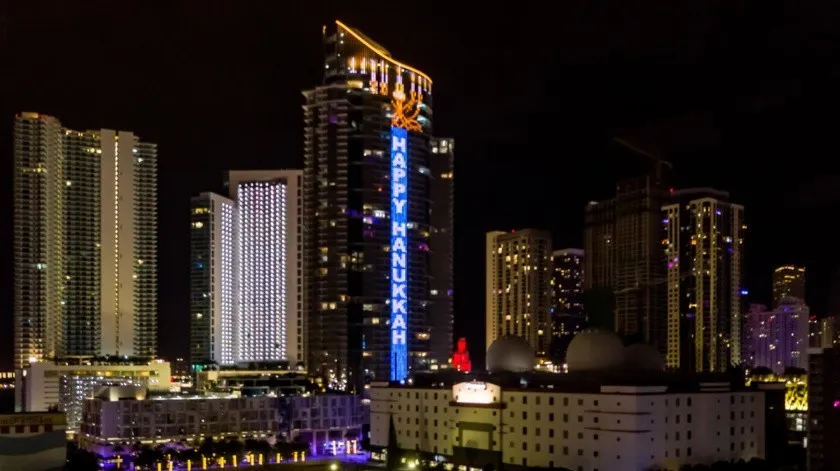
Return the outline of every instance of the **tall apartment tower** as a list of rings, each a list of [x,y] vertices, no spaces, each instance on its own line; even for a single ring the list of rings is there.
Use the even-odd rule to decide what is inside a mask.
[[[28,363],[64,353],[62,300],[64,293],[64,196],[65,191],[63,133],[62,124],[55,118],[35,113],[23,113],[15,118],[14,133],[14,175],[13,179],[14,205],[14,280],[14,320],[15,324],[14,355],[15,368],[22,368]]]
[[[193,365],[214,362],[220,364],[232,364],[235,360],[234,354],[237,348],[238,276],[238,209],[234,201],[224,196],[207,192],[191,198],[191,235],[190,274],[191,286],[190,309],[190,360]]]
[[[552,304],[551,273],[551,237],[548,232],[531,229],[508,232],[490,231],[486,236],[486,349],[498,338],[511,335],[523,338],[533,347],[538,358],[547,358],[552,334],[552,328],[549,310]]]
[[[439,252],[430,244],[437,228],[432,225],[437,200],[452,198],[447,186],[434,184],[442,172],[433,172],[435,158],[450,159],[448,153],[432,153],[432,81],[426,74],[393,58],[389,52],[359,31],[338,21],[323,28],[325,78],[322,84],[304,92],[304,181],[307,231],[304,264],[312,279],[307,283],[304,302],[309,316],[309,370],[322,378],[333,388],[360,390],[368,380],[405,380],[410,370],[430,370],[431,338],[429,313],[432,302],[433,258],[452,256],[445,248]],[[441,225],[452,221],[441,215]],[[439,188],[446,192],[442,195],[434,194]]]
[[[776,268],[773,274],[773,299],[774,307],[777,306],[782,299],[788,297],[794,297],[805,301],[805,267],[799,267],[788,265]]]
[[[435,251],[430,260],[431,283],[429,313],[429,324],[434,334],[430,339],[431,367],[446,365],[453,348],[454,308],[453,304],[454,288],[454,242],[453,238],[454,218],[454,159],[455,143],[453,138],[433,138],[431,142],[432,154],[430,161],[430,170],[434,178],[431,181],[431,191],[434,196],[431,209],[431,231],[430,242]]]
[[[661,206],[667,202],[669,193],[662,181],[651,175],[621,182],[617,185],[615,198],[606,201],[589,203],[586,208],[584,242],[584,250],[586,254],[584,288],[610,288],[615,296],[615,331],[621,335],[634,336],[664,352],[666,341],[665,263],[661,237]]]
[[[741,327],[743,322],[741,300],[742,255],[745,229],[743,207],[730,202],[728,193],[707,188],[697,188],[677,191],[673,195],[673,202],[663,207],[667,259],[668,329],[666,363],[671,368],[700,372],[721,372],[741,361]]]
[[[302,170],[238,170],[228,172],[226,181],[230,198],[205,192],[192,199],[191,280],[191,360],[193,364],[212,362],[220,363],[288,361],[293,364],[304,361],[305,322],[302,306],[303,270],[301,249],[303,236]]]
[[[278,244],[283,247],[275,254],[277,271],[276,288],[265,284],[265,294],[258,290],[253,292],[255,305],[259,305],[259,297],[273,297],[282,294],[284,315],[281,321],[284,327],[277,333],[284,339],[281,358],[293,364],[306,361],[306,322],[303,305],[303,291],[307,281],[303,259],[304,229],[303,171],[294,169],[273,170],[236,170],[228,172],[227,183],[230,198],[237,202],[239,209],[239,224],[238,235],[240,247],[239,274],[239,300],[241,308],[247,300],[246,296],[249,283],[260,283],[259,270],[264,258],[277,251]],[[273,214],[265,213],[260,216],[260,211],[266,210],[260,198],[281,197],[283,202]],[[263,246],[256,238],[261,231],[266,238],[270,234],[274,239],[273,245]],[[240,325],[240,342],[249,335],[247,327]],[[251,270],[255,275],[248,275],[248,254],[253,251]],[[251,196],[249,202],[244,198],[243,189]],[[245,312],[239,312],[239,318],[244,319]],[[255,276],[252,282],[248,282],[248,276]],[[238,361],[246,361],[246,357],[239,357]],[[285,269],[280,269],[280,258]],[[273,356],[265,359],[280,359]],[[253,217],[248,219],[250,213]]]
[[[101,342],[100,353],[121,356],[155,356],[157,350],[157,145],[140,142],[132,132],[104,130],[93,133],[98,135],[100,147],[94,149],[98,155],[101,149],[100,185],[99,190],[101,240],[100,244]],[[87,246],[76,249],[68,248],[69,253],[87,252]],[[68,286],[72,284],[74,272],[70,269]],[[74,316],[72,305],[68,309],[68,319]],[[81,266],[77,268],[83,273],[88,267]],[[67,212],[72,214],[73,208],[67,207]]]
[[[131,132],[105,130],[80,132],[64,128],[56,118],[36,113],[21,113],[15,120],[14,154],[15,170],[14,180],[15,366],[21,368],[28,363],[51,357],[70,355],[89,355],[152,356],[156,354],[157,328],[157,145],[142,142]]]

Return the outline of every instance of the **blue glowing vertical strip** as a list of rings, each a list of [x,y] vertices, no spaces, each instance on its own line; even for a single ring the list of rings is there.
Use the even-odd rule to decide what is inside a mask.
[[[408,207],[407,202],[408,178],[407,129],[391,127],[390,177],[391,185],[391,206],[390,210],[391,236],[390,254],[391,258],[391,289],[390,306],[391,356],[390,381],[402,381],[408,377],[407,324],[408,313],[407,278],[408,249],[406,224]]]

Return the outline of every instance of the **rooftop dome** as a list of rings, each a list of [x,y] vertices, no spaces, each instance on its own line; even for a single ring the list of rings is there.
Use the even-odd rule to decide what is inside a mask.
[[[605,370],[616,368],[621,366],[624,353],[624,346],[619,337],[614,332],[597,329],[587,329],[575,335],[569,345],[566,356],[566,361],[569,372]]]
[[[488,349],[486,355],[486,362],[487,370],[491,372],[496,372],[505,371],[518,373],[532,371],[536,364],[536,360],[534,351],[527,341],[519,337],[513,336],[504,336],[493,342]]]
[[[655,347],[647,344],[638,343],[627,346],[624,350],[624,367],[631,370],[660,371],[665,371],[665,364],[660,354]]]

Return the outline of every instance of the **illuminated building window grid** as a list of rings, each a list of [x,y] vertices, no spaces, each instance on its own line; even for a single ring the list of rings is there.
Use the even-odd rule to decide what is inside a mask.
[[[243,361],[268,361],[285,359],[287,354],[286,325],[286,216],[285,206],[286,202],[285,185],[271,182],[255,182],[240,184],[239,195],[240,214],[239,219],[239,262],[240,266],[239,293],[238,360]]]
[[[221,364],[230,364],[235,362],[236,316],[236,302],[235,293],[236,267],[234,259],[236,246],[235,221],[235,209],[231,204],[221,203],[220,238],[220,272],[221,305],[219,306],[220,324],[221,332],[211,337],[214,339],[218,338],[221,345],[219,347],[220,357],[217,361]],[[214,345],[213,351],[217,350]]]
[[[120,258],[119,247],[119,224],[120,220],[119,215],[120,210],[119,205],[120,198],[119,189],[119,177],[120,173],[119,158],[119,142],[115,140],[114,145],[114,192],[113,196],[114,208],[114,270],[113,274],[114,288],[114,309],[116,344],[118,349],[121,349],[120,332],[119,289],[120,285],[119,280],[119,262]]]

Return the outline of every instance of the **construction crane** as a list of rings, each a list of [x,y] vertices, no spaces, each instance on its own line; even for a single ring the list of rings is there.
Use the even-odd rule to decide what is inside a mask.
[[[656,171],[656,176],[659,181],[662,177],[662,168],[667,166],[669,170],[673,169],[672,163],[662,158],[658,153],[656,154],[646,151],[631,143],[624,139],[615,136],[612,140],[622,146],[637,154],[647,157],[655,161]]]

